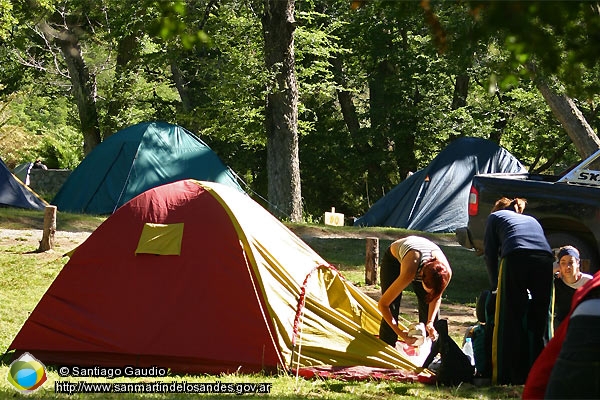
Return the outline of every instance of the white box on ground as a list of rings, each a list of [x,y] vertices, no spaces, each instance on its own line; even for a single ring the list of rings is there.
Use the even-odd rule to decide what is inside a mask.
[[[335,207],[332,207],[331,212],[325,212],[324,218],[324,222],[326,225],[343,226],[344,224],[344,214],[335,212]]]

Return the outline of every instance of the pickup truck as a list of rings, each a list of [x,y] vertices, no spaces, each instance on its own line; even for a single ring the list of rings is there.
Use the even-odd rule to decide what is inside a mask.
[[[600,149],[598,151],[561,176],[522,173],[512,174],[499,173],[475,175],[472,181],[468,204],[468,222],[467,227],[458,228],[455,232],[457,240],[461,246],[475,250],[480,256],[483,252],[483,240],[486,220],[496,200],[504,196],[511,198],[520,197],[528,200],[524,213],[535,217],[541,224],[551,247],[556,250],[561,246],[570,244],[578,248],[581,254],[581,271],[592,273],[600,269]]]

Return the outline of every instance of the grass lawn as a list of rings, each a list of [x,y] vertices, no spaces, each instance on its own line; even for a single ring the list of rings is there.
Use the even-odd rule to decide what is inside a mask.
[[[64,381],[77,382],[85,379],[79,378],[61,378],[53,366],[48,366],[48,380],[36,393],[26,396],[33,399],[69,399],[78,398],[123,399],[152,398],[156,399],[203,398],[241,398],[235,391],[269,389],[269,393],[245,393],[242,398],[308,399],[312,398],[335,399],[352,399],[356,398],[375,399],[499,399],[520,398],[523,386],[476,387],[467,383],[456,387],[439,387],[417,383],[405,383],[376,380],[353,382],[329,379],[301,379],[283,372],[274,375],[256,374],[252,375],[236,374],[223,375],[171,376],[160,378],[87,378],[86,381],[99,384],[112,383],[114,388],[142,389],[131,384],[143,384],[147,388],[158,380],[167,384],[197,384],[194,388],[201,393],[219,382],[235,392],[226,394],[154,394],[128,393],[69,394],[55,393],[55,385],[64,385]],[[4,352],[45,291],[67,261],[59,252],[37,253],[29,229],[42,229],[43,213],[0,208],[0,228],[22,230],[22,233],[8,239],[0,234],[0,354]],[[480,291],[487,287],[487,277],[483,261],[471,252],[449,243],[442,246],[453,267],[454,274],[443,303],[473,306]],[[325,259],[340,269],[347,278],[360,286],[364,284],[365,243],[363,239],[347,238],[326,239],[322,238],[307,239],[307,243]],[[104,218],[59,213],[57,224],[58,230],[71,232],[92,231],[101,223]],[[7,381],[9,362],[0,363],[0,399],[21,397]],[[374,228],[369,230],[360,229],[366,236],[385,233],[391,237],[405,235],[406,231],[389,229],[383,230]],[[345,227],[326,227],[333,232],[344,233],[357,228]],[[380,252],[386,248],[392,239],[380,239]],[[448,235],[434,236],[444,242],[448,243]]]

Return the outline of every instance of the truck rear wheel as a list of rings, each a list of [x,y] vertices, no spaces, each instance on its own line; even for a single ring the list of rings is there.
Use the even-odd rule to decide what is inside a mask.
[[[555,254],[561,246],[570,245],[575,247],[580,251],[581,265],[581,271],[591,274],[595,273],[600,268],[598,255],[595,249],[584,240],[572,234],[563,232],[556,232],[546,235],[548,241]]]

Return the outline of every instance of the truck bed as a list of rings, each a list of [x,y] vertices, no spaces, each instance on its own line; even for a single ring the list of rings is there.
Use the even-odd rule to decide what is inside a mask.
[[[486,220],[495,202],[503,196],[510,198],[520,197],[528,200],[524,213],[535,217],[543,227],[551,247],[556,249],[563,245],[571,244],[580,250],[582,258],[582,269],[592,272],[599,269],[600,229],[600,186],[595,186],[573,183],[555,175],[497,173],[477,175],[473,178],[470,197],[468,226],[456,231],[457,239],[462,246],[475,249],[480,255],[483,251],[483,240]],[[476,199],[476,207],[471,203]]]

